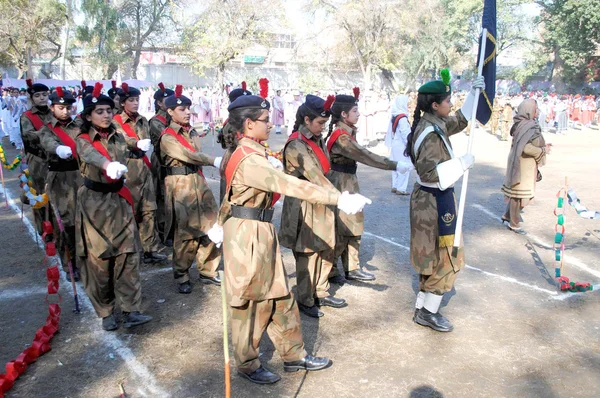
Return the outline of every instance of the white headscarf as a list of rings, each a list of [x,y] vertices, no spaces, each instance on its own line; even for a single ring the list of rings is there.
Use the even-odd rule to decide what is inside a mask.
[[[385,140],[385,144],[387,148],[391,149],[392,145],[393,136],[394,132],[392,131],[393,123],[393,117],[402,114],[408,115],[408,105],[409,97],[406,95],[399,95],[395,97],[395,98],[391,106],[391,116],[386,135]]]

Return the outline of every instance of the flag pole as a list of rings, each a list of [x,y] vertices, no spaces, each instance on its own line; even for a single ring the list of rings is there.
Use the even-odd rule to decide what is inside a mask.
[[[453,257],[457,257],[462,237],[462,228],[469,175],[469,169],[464,174],[461,189],[461,193],[457,217],[457,221],[452,254]],[[476,120],[476,116],[481,89],[477,88],[475,94],[471,116],[470,124],[470,130],[467,153],[472,153]],[[478,67],[478,77],[482,76],[485,57],[487,38],[487,29],[483,27],[481,35],[481,43]]]

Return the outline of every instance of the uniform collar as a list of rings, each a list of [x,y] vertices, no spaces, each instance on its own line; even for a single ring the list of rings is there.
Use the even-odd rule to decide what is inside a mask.
[[[323,135],[317,136],[315,135],[311,132],[308,129],[305,125],[302,125],[298,130],[298,132],[308,139],[318,142],[322,136]]]
[[[131,118],[124,110],[120,113],[122,119],[124,123],[126,123],[130,120],[135,124],[139,118],[140,117],[139,113],[137,119],[135,119]]]
[[[339,121],[337,127],[353,135],[354,137],[356,134],[356,128],[344,123],[344,122]]]
[[[34,114],[38,114],[45,115],[49,113],[50,111],[49,107],[48,107],[44,110],[34,105],[33,107],[32,105],[31,112]]]
[[[50,124],[51,122],[52,127],[56,127],[58,125],[62,127],[68,128],[73,122],[73,120],[69,118],[69,119],[66,125],[61,124],[59,120],[53,115],[52,114]]]
[[[101,138],[102,134],[93,126],[92,126],[89,131],[90,138],[94,141]],[[112,126],[107,129],[109,132],[107,137],[106,138],[107,140],[114,135],[114,134],[116,130],[115,130]]]
[[[249,138],[243,137],[239,140],[239,145],[245,146],[260,152],[266,154],[266,147],[261,144]]]
[[[445,118],[441,118],[436,116],[431,113],[427,112],[424,112],[422,118],[423,119],[431,123],[432,124],[436,125],[440,128],[445,132],[446,132],[446,125]]]
[[[179,134],[183,134],[187,132],[188,134],[189,135],[193,129],[190,124],[189,128],[187,128],[173,121],[172,120],[168,128],[170,128]]]

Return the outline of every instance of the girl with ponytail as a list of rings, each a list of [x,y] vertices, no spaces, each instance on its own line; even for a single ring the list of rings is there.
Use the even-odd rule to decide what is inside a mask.
[[[455,258],[452,254],[456,224],[456,203],[453,185],[474,163],[474,158],[470,153],[459,158],[454,156],[449,136],[460,132],[466,128],[471,115],[475,95],[473,91],[468,95],[462,108],[453,116],[449,115],[452,105],[450,101],[451,91],[449,70],[442,70],[442,80],[431,81],[419,88],[413,124],[409,135],[405,154],[411,158],[417,173],[417,182],[414,187],[410,204],[411,238],[410,249],[412,265],[420,276],[420,290],[417,296],[413,321],[420,325],[429,327],[440,332],[451,332],[454,326],[438,312],[443,294],[452,290],[458,271],[464,267],[464,253],[461,245]],[[486,89],[482,78],[477,78],[473,83],[473,90],[477,88]]]
[[[327,177],[338,190],[357,194],[360,190],[356,173],[358,163],[385,170],[395,170],[406,173],[407,167],[403,164],[375,154],[358,144],[356,140],[357,129],[356,125],[360,116],[358,109],[358,104],[360,89],[356,86],[353,90],[354,95],[337,95],[331,110],[332,117],[327,142],[327,147],[331,160],[331,170]],[[333,263],[337,265],[337,258],[341,256],[346,278],[350,280],[369,281],[376,280],[374,275],[361,269],[359,262],[359,255],[360,239],[364,229],[364,216],[362,212],[355,215],[347,215],[338,211],[336,215],[336,244]],[[334,266],[329,276],[341,282],[338,269]]]

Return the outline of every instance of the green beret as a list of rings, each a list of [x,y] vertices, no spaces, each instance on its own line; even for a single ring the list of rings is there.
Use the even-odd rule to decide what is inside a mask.
[[[446,85],[443,81],[439,80],[435,80],[437,81],[432,81],[425,84],[421,86],[418,90],[418,94],[434,94],[432,95],[451,94],[451,87]]]
[[[452,89],[450,83],[450,73],[447,69],[443,69],[440,73],[442,80],[437,80],[429,82],[421,86],[418,90],[418,94],[431,94],[436,95],[451,94]]]

